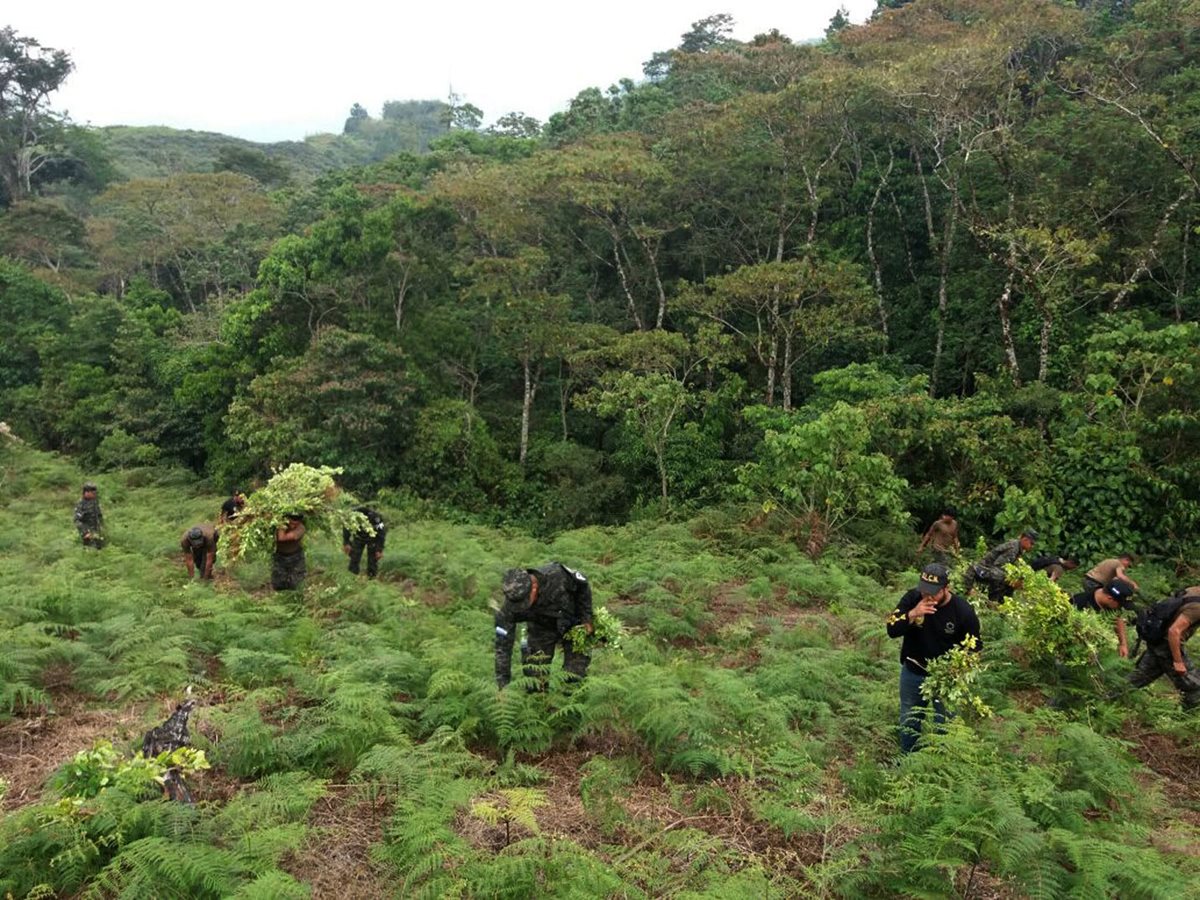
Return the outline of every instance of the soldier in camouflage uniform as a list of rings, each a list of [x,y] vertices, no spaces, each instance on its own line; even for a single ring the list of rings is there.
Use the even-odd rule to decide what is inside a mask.
[[[96,485],[90,482],[84,484],[82,488],[82,499],[77,502],[74,511],[74,523],[79,533],[84,547],[100,549],[104,546],[103,527],[103,514],[98,499],[98,490]]]
[[[306,530],[301,515],[288,515],[286,526],[277,530],[274,555],[272,560],[271,581],[273,590],[291,590],[300,588],[306,575],[306,561],[302,541]]]
[[[1027,530],[1017,539],[1011,540],[994,547],[978,562],[968,567],[964,581],[964,593],[969,593],[975,581],[982,581],[987,585],[988,597],[991,602],[1002,603],[1011,593],[1004,567],[1017,561],[1023,554],[1034,546],[1038,536],[1036,531]]]
[[[576,651],[564,637],[574,626],[582,626],[591,633],[593,612],[591,587],[584,575],[557,562],[551,562],[537,569],[512,569],[505,573],[502,584],[504,599],[495,616],[495,673],[498,686],[504,688],[511,680],[512,655],[518,622],[527,622],[527,648],[521,648],[525,677],[537,677],[539,668],[549,667],[558,643],[563,643],[563,670],[576,681],[586,676],[591,656]]]

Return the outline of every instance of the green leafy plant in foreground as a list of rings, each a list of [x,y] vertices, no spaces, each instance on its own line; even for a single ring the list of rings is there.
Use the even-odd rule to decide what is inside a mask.
[[[180,747],[173,751],[166,751],[154,757],[145,757],[140,751],[131,757],[123,756],[108,740],[100,740],[87,750],[79,751],[61,774],[58,784],[62,797],[58,809],[64,813],[73,813],[81,807],[84,801],[95,797],[110,787],[117,787],[132,796],[144,794],[148,787],[165,785],[168,772],[174,768],[184,777],[211,768],[204,751],[191,747]]]
[[[266,557],[274,550],[276,530],[286,526],[288,517],[294,515],[304,517],[306,531],[337,535],[343,530],[375,532],[366,517],[352,509],[354,498],[340,489],[333,478],[343,470],[324,466],[315,468],[298,462],[277,471],[264,487],[250,495],[244,508],[233,522],[223,528],[221,534],[222,552],[227,561],[234,562],[247,556]]]
[[[534,834],[539,834],[540,830],[534,811],[539,807],[546,805],[547,801],[543,791],[530,788],[509,788],[497,790],[492,796],[474,801],[470,807],[471,815],[491,826],[503,825],[505,830],[504,847],[512,843],[512,826],[517,825]]]
[[[948,711],[965,714],[968,718],[979,719],[989,718],[994,712],[978,693],[976,687],[977,680],[986,667],[977,648],[980,640],[973,635],[967,635],[960,644],[928,664],[928,676],[921,685],[921,694],[926,700],[940,702]]]
[[[576,626],[568,631],[565,636],[576,653],[590,653],[598,647],[604,647],[616,651],[621,650],[625,629],[620,619],[613,614],[604,606],[595,609],[593,615],[593,630],[589,633],[584,626]]]

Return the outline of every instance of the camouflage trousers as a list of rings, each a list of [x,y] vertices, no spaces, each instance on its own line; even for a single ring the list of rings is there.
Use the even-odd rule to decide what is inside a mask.
[[[993,603],[1001,603],[1011,595],[1013,589],[1008,583],[1006,573],[1000,568],[978,564],[968,565],[964,579],[963,592],[968,593],[977,580],[986,585],[989,601]]]
[[[557,622],[532,620],[527,623],[526,641],[522,646],[523,673],[526,678],[538,680],[542,690],[546,688],[546,674],[555,654],[556,645],[561,641],[563,645],[563,668],[570,681],[579,681],[585,677],[590,663],[590,655],[576,652],[569,642],[560,638]],[[496,621],[495,666],[497,682],[500,687],[507,685],[511,677],[511,660],[515,637],[516,623],[497,614]]]
[[[302,549],[294,553],[288,554],[275,553],[272,560],[271,577],[271,582],[273,590],[293,590],[301,587],[306,575],[306,563],[304,551]]]
[[[1191,662],[1185,650],[1180,651],[1187,670],[1185,674],[1176,673],[1169,645],[1164,641],[1148,644],[1129,676],[1130,683],[1137,688],[1149,685],[1163,675],[1167,675],[1181,695],[1184,708],[1193,709],[1200,707],[1200,674]]]

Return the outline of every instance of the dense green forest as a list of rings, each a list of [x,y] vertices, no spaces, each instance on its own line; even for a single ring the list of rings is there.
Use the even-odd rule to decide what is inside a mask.
[[[470,104],[389,104],[378,120],[356,105],[343,139],[395,125],[430,148],[308,178],[271,148],[218,147],[214,169],[121,180],[96,133],[84,135],[42,105],[29,115],[44,123],[34,143],[5,136],[6,209],[0,219],[5,320],[0,406],[18,435],[105,468],[154,461],[182,463],[231,488],[293,459],[343,466],[352,488],[416,496],[473,517],[548,531],[740,498],[771,502],[821,545],[851,521],[926,517],[956,501],[966,524],[990,534],[1035,517],[1051,540],[1084,557],[1118,545],[1183,562],[1193,556],[1200,509],[1197,312],[1197,8],[1196,3],[922,2],[882,10],[863,27],[834,22],[824,43],[798,45],[777,32],[732,41],[729,16],[708,17],[647,63],[645,80],[583,90],[544,126],[515,112],[486,130]],[[815,440],[836,462],[833,481],[797,471],[788,457]],[[882,454],[884,477],[855,478]],[[22,181],[19,159],[38,163]]]
[[[1074,608],[1044,576],[1028,574],[1005,606],[980,605],[984,652],[951,686],[964,714],[919,753],[896,758],[896,645],[883,633],[886,614],[915,582],[917,534],[948,504],[958,508],[966,560],[1030,527],[1043,550],[1090,562],[1134,552],[1144,602],[1200,580],[1200,14],[1200,0],[883,0],[864,25],[836,15],[821,42],[800,43],[777,31],[735,41],[730,15],[705,17],[645,63],[642,79],[583,89],[544,124],[518,111],[490,119],[462,98],[351,106],[342,133],[273,144],[160,128],[82,128],[54,110],[55,89],[73,74],[70,56],[0,28],[0,633],[0,897],[380,897],[1200,897],[1200,717],[1183,712],[1169,683],[1131,692],[1106,619]],[[219,565],[215,584],[184,582],[177,535],[291,462],[340,468],[342,486],[381,509],[393,529],[378,582],[349,577],[337,545],[313,536],[309,582],[297,597],[269,593],[262,561]],[[580,567],[628,631],[621,649],[600,650],[584,684],[495,691],[490,602],[505,569],[550,559]],[[192,736],[213,767],[192,779],[197,805],[162,802],[130,753],[191,686],[199,699]],[[81,551],[69,515],[84,478],[100,482],[111,544],[100,553]]]

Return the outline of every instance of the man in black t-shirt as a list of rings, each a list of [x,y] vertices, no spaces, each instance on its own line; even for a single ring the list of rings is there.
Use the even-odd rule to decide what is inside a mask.
[[[905,593],[887,621],[887,632],[890,638],[903,638],[900,653],[900,739],[902,751],[906,753],[915,749],[928,708],[927,702],[921,695],[920,688],[926,677],[928,662],[944,654],[970,636],[976,637],[975,650],[981,649],[979,620],[972,606],[962,597],[951,592],[948,581],[948,570],[941,564],[929,564],[922,570],[917,587]],[[935,702],[933,711],[936,722],[941,723],[948,717],[945,709]]]

